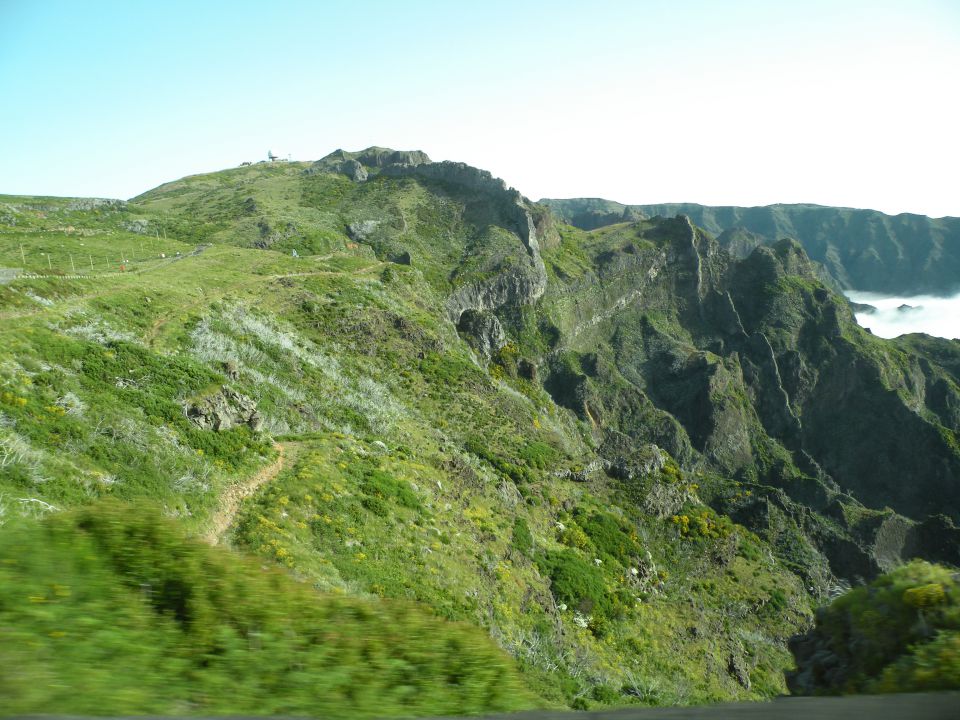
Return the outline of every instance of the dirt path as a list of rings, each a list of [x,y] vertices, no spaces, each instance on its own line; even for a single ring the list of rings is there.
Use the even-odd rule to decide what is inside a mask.
[[[243,501],[251,496],[261,487],[275,478],[286,465],[289,444],[275,443],[274,447],[278,453],[277,458],[270,464],[262,468],[244,481],[228,488],[222,496],[219,507],[212,517],[211,529],[201,538],[210,545],[216,545],[220,543],[229,527],[233,524]]]

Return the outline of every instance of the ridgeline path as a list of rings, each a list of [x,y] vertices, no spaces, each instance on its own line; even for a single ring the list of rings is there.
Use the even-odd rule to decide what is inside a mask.
[[[277,458],[270,464],[261,468],[243,482],[231,486],[225,491],[220,499],[220,505],[213,515],[210,530],[201,538],[210,545],[218,545],[236,518],[243,500],[249,498],[261,487],[275,478],[285,466],[287,458],[287,452],[291,444],[274,443],[274,447],[278,453]]]

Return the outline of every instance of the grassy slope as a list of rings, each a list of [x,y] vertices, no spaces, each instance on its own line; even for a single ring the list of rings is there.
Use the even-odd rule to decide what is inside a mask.
[[[528,679],[544,697],[584,706],[588,702],[685,702],[769,696],[783,690],[782,669],[789,665],[784,639],[809,621],[809,601],[798,579],[776,563],[761,540],[713,515],[698,501],[693,479],[669,473],[644,482],[682,485],[689,496],[676,521],[637,510],[636,490],[606,480],[577,485],[554,477],[591,459],[591,432],[532,383],[512,376],[508,363],[482,370],[442,315],[442,298],[459,277],[482,276],[489,268],[472,266],[469,250],[489,231],[466,224],[456,200],[410,181],[380,181],[358,186],[336,176],[301,176],[299,167],[258,166],[191,178],[157,189],[118,211],[46,210],[3,228],[0,252],[13,257],[52,228],[68,224],[88,232],[56,235],[67,253],[94,237],[108,249],[127,238],[116,228],[140,218],[163,230],[172,251],[213,243],[201,253],[136,274],[80,280],[22,280],[0,287],[0,403],[4,466],[0,471],[0,508],[9,515],[82,505],[106,496],[156,501],[195,535],[206,531],[221,494],[273,460],[269,439],[242,428],[219,433],[198,430],[183,414],[184,405],[227,385],[257,400],[268,434],[300,441],[299,458],[245,507],[232,543],[273,559],[330,593],[414,599],[443,616],[480,625],[517,658]],[[414,267],[383,263],[343,233],[347,223],[374,218],[391,225],[417,253]],[[550,268],[573,275],[583,268],[584,256],[568,243]],[[743,667],[750,689],[736,680],[730,666]]]

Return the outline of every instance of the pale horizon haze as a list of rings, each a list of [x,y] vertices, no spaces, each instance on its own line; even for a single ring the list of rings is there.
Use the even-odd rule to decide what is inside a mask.
[[[296,160],[315,160],[338,148],[354,150],[372,145],[424,150],[435,160],[458,160],[489,170],[529,197],[601,197],[630,204],[692,202],[713,205],[817,204],[960,217],[960,140],[960,3],[949,0],[905,2],[523,2],[201,2],[64,2],[0,0],[0,138],[0,193],[129,198],[180,177],[264,159],[268,150]]]

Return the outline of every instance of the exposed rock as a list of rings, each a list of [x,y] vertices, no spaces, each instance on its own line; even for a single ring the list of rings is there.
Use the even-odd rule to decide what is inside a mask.
[[[492,311],[507,305],[516,307],[533,304],[542,296],[546,288],[546,275],[541,261],[513,269],[497,276],[488,281],[468,284],[455,291],[448,299],[446,304],[448,315],[453,322],[457,323],[463,312],[469,309],[480,311]]]
[[[240,368],[234,360],[229,360],[223,363],[224,372],[230,380],[238,380],[240,376]]]
[[[655,444],[648,444],[637,449],[628,456],[619,456],[610,463],[610,471],[612,476],[622,480],[631,481],[639,477],[647,477],[660,472],[666,465],[669,456]]]
[[[611,201],[594,198],[583,198],[569,201],[554,201],[548,200],[539,202],[546,202],[562,221],[568,224],[588,230],[594,229],[612,224],[624,222],[633,222],[646,218],[644,214],[630,207]]]
[[[338,171],[348,176],[355,182],[365,182],[368,178],[368,173],[361,163],[355,160],[345,160],[337,166]]]
[[[219,431],[228,430],[241,425],[248,425],[254,432],[263,428],[263,418],[258,411],[256,403],[253,399],[225,386],[219,392],[203,398],[187,407],[186,414],[200,429]]]
[[[742,649],[737,652],[731,652],[728,658],[727,669],[728,673],[743,687],[749,691],[751,683],[749,672],[749,668],[742,656]]]
[[[641,501],[641,507],[646,513],[654,516],[661,520],[677,514],[686,503],[694,500],[694,496],[686,485],[657,479],[652,483],[648,492]]]
[[[140,234],[146,234],[148,231],[149,221],[145,219],[136,219],[123,223],[124,229],[130,232]]]
[[[347,226],[347,233],[351,239],[357,242],[365,242],[381,223],[381,220],[365,220],[351,223]]]
[[[598,199],[570,199],[566,200],[541,200],[567,222],[589,230],[597,227],[589,215],[582,218],[580,214],[585,207],[599,207],[620,212],[631,210],[649,216],[671,217],[678,213],[688,215],[696,224],[721,240],[721,244],[737,257],[742,257],[756,243],[771,244],[783,237],[796,237],[813,260],[823,265],[835,287],[870,290],[896,296],[927,294],[953,295],[960,286],[960,217],[931,218],[906,213],[893,216],[876,211],[797,204],[793,205],[778,204],[761,207],[714,207],[688,203],[627,206]],[[606,218],[604,224],[621,221],[615,212]]]
[[[535,383],[538,382],[538,373],[537,364],[526,358],[520,358],[517,363],[517,372],[519,377]]]
[[[467,309],[482,310],[494,310],[505,305],[519,306],[533,304],[544,294],[547,284],[546,271],[541,257],[537,226],[527,201],[521,194],[487,172],[462,163],[442,162],[436,163],[386,165],[381,174],[397,177],[415,177],[425,181],[446,184],[484,199],[490,220],[517,234],[524,246],[527,256],[523,262],[487,281],[465,285],[453,293],[447,303],[448,315],[454,323],[458,322],[461,314]]]
[[[800,695],[811,695],[826,689],[838,689],[843,687],[849,675],[842,658],[837,654],[823,635],[818,633],[810,633],[793,637],[789,641],[788,646],[795,658],[796,670],[786,673],[786,681],[791,694]]]
[[[609,462],[601,458],[599,458],[580,468],[574,469],[565,469],[555,472],[554,475],[558,479],[581,483],[588,482],[593,476],[609,467]]]
[[[355,182],[363,182],[367,180],[371,172],[376,172],[388,166],[395,165],[410,167],[431,162],[428,156],[421,151],[398,151],[385,148],[373,147],[357,152],[349,152],[342,150],[337,150],[314,163],[305,173],[314,174],[322,172],[340,173],[348,176]]]
[[[370,167],[382,168],[391,165],[404,165],[413,166],[432,163],[429,157],[426,153],[418,150],[406,151],[377,147],[371,147],[357,154],[356,159],[365,166]]]
[[[374,147],[355,153],[338,150],[315,163],[307,172],[342,172],[359,181],[365,180],[369,171],[392,177],[413,177],[423,181],[451,186],[473,197],[473,205],[483,210],[487,224],[497,224],[517,234],[526,250],[526,257],[516,265],[488,280],[466,284],[453,293],[447,303],[448,317],[456,325],[465,310],[491,311],[506,305],[528,305],[537,301],[546,290],[546,272],[540,253],[538,226],[529,202],[521,194],[487,172],[462,163],[448,162],[433,163],[426,154],[419,151],[397,151]],[[357,242],[367,240],[376,227],[369,224],[377,221],[368,220],[348,225],[348,235]],[[387,259],[404,264],[410,264],[410,253],[399,250]],[[542,213],[538,215],[543,230],[549,223],[549,213]],[[479,217],[476,224],[484,224]]]
[[[68,211],[86,211],[100,209],[105,209],[118,211],[126,209],[127,203],[123,200],[99,198],[78,198],[70,201],[65,208]]]
[[[489,361],[493,355],[506,344],[506,336],[501,324],[496,315],[480,310],[467,309],[461,314],[457,327],[458,332],[477,352],[485,361]]]

